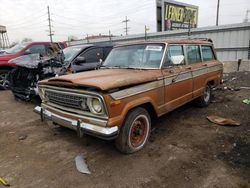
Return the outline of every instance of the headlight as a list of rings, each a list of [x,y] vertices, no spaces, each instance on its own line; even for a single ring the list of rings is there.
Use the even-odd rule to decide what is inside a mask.
[[[101,100],[97,98],[88,98],[87,103],[88,106],[91,112],[95,114],[103,114],[103,106]]]

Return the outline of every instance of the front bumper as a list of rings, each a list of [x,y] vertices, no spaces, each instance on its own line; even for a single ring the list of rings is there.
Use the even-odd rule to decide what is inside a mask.
[[[30,101],[33,97],[38,95],[38,90],[39,89],[30,87],[26,88],[18,87],[13,87],[11,86],[9,87],[14,95],[15,96],[18,98],[19,98],[26,101]]]
[[[71,129],[77,131],[78,134],[81,138],[84,132],[85,133],[100,138],[107,140],[111,140],[117,137],[118,136],[118,132],[119,130],[117,126],[113,127],[103,127],[87,123],[83,122],[79,120],[75,120],[61,116],[50,111],[39,106],[38,106],[33,110],[37,113],[40,114],[41,118],[41,120],[45,119],[53,121],[55,123],[60,125]]]

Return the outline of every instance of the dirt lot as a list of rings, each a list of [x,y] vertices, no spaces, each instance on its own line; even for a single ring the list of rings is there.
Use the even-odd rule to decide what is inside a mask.
[[[184,106],[166,115],[155,122],[150,141],[142,151],[131,155],[123,155],[116,150],[112,142],[104,141],[88,136],[81,139],[77,138],[76,133],[66,128],[56,127],[41,122],[38,115],[33,112],[34,104],[15,101],[13,97],[9,91],[0,91],[0,176],[4,178],[14,187],[22,188],[35,187],[125,187],[206,187],[240,187],[245,188],[250,186],[250,105],[243,104],[242,100],[246,98],[250,99],[250,90],[242,89],[237,91],[218,89],[214,93],[213,103],[208,108],[197,108],[190,104]],[[250,71],[236,74],[227,75],[226,79],[237,78],[225,83],[230,88],[238,90],[239,86],[250,86]],[[232,127],[220,126],[210,122],[205,118],[209,115],[216,115],[232,118],[241,122],[241,127]],[[84,154],[87,158],[87,162],[92,173],[91,175],[80,174],[76,169],[74,159],[77,154]]]

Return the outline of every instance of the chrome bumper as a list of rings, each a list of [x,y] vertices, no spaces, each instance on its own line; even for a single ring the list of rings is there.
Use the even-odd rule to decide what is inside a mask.
[[[78,134],[81,138],[83,134],[84,133],[89,134],[106,140],[110,140],[115,138],[118,134],[118,130],[119,131],[117,126],[113,127],[102,127],[95,125],[83,122],[79,120],[74,120],[67,118],[64,117],[57,114],[53,113],[48,110],[41,108],[43,107],[37,106],[34,108],[34,112],[40,114],[41,118],[41,120],[45,119],[53,121],[55,123],[60,125],[74,130],[77,131]]]

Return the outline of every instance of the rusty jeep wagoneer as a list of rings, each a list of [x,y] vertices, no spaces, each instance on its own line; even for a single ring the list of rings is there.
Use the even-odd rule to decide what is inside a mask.
[[[151,124],[151,119],[162,115],[190,101],[195,100],[196,104],[202,107],[206,106],[210,103],[211,95],[211,88],[216,86],[221,82],[223,65],[217,60],[211,40],[168,40],[161,42],[145,42],[118,46],[113,49],[99,70],[92,71],[52,78],[39,83],[39,91],[42,101],[41,107],[39,106],[35,108],[36,112],[40,113],[42,119],[52,120],[56,124],[76,130],[81,137],[83,133],[90,134],[105,139],[115,139],[116,146],[121,152],[128,153],[133,153],[143,148],[147,142],[150,134]]]

